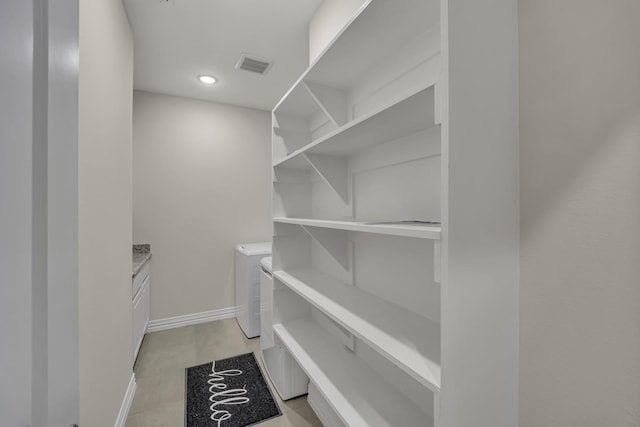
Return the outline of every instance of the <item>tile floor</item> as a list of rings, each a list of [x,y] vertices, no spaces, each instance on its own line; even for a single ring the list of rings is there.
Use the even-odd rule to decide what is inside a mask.
[[[259,352],[259,338],[247,339],[239,328],[235,319],[226,319],[213,322],[151,333],[145,335],[134,370],[137,384],[137,389],[125,427],[182,427],[184,423],[185,368],[252,351],[261,365],[265,377],[280,408],[283,415],[259,424],[260,427],[323,427],[308,404],[305,396],[284,402],[278,396],[265,372]]]

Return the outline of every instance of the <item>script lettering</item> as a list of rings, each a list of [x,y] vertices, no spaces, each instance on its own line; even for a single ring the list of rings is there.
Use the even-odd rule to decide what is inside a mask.
[[[247,397],[243,397],[247,392],[246,385],[240,389],[227,389],[227,384],[222,383],[226,377],[242,375],[243,371],[236,369],[227,370],[216,372],[215,367],[215,362],[212,363],[212,371],[207,382],[210,386],[209,391],[211,394],[208,401],[212,402],[210,409],[212,412],[210,419],[217,422],[218,427],[221,427],[223,421],[232,418],[232,414],[227,410],[221,409],[217,409],[218,406],[225,405],[239,405],[248,403],[251,400]],[[223,398],[220,400],[217,398]]]

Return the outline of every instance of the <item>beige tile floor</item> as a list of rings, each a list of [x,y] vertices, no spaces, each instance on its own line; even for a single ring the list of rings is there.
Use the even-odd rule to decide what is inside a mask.
[[[151,333],[145,336],[134,370],[137,384],[137,389],[125,427],[182,427],[184,423],[185,368],[252,351],[261,365],[263,372],[283,415],[259,424],[260,427],[321,427],[322,425],[308,404],[305,396],[283,402],[268,379],[259,354],[259,338],[247,339],[239,328],[235,319],[226,319],[208,323]]]

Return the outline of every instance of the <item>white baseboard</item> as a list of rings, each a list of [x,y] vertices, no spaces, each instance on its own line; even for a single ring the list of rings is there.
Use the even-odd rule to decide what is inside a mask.
[[[115,423],[115,427],[124,427],[134,398],[137,386],[135,379],[135,375],[133,372],[128,386],[117,418]]]
[[[235,317],[237,311],[237,307],[229,307],[227,308],[219,309],[206,312],[197,313],[169,318],[154,320],[148,322],[147,332],[153,332],[176,328],[186,326]]]

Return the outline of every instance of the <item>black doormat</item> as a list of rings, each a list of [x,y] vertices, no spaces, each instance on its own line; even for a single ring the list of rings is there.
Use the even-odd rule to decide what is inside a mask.
[[[241,427],[253,425],[281,415],[281,411],[272,396],[253,353],[249,353],[188,368],[186,370],[185,423],[185,427]]]

